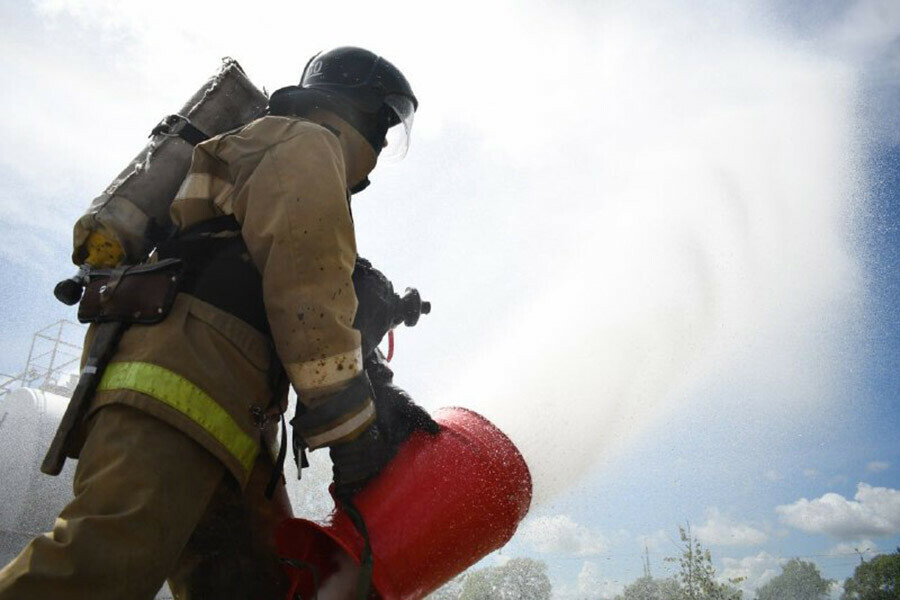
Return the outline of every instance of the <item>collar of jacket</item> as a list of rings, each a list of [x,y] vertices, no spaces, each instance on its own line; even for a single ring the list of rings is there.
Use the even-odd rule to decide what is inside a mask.
[[[328,108],[327,104],[316,102],[317,96],[301,88],[287,88],[274,93],[270,101],[269,114],[280,116],[294,116],[314,122],[321,125],[336,135],[342,148],[345,164],[347,184],[352,193],[356,193],[368,186],[368,174],[376,167],[377,155],[371,144],[354,125]]]

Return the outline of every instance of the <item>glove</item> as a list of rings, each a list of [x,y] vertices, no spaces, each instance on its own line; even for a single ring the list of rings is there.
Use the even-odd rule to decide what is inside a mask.
[[[376,423],[392,457],[402,445],[417,429],[433,435],[439,433],[440,427],[424,409],[417,405],[405,391],[393,384],[393,372],[388,366],[380,351],[376,350],[365,360],[364,367],[373,388],[377,414]]]
[[[329,447],[332,461],[336,496],[342,499],[349,499],[361,489],[391,461],[405,441],[418,429],[432,435],[440,433],[440,427],[423,408],[414,403],[406,392],[393,384],[393,373],[379,351],[375,349],[365,361],[365,371],[373,388],[376,411],[376,421],[356,439]]]
[[[294,433],[295,455],[297,456],[297,447],[315,449],[327,446],[333,450],[335,480],[340,494],[351,492],[373,476],[389,460],[376,427],[376,412],[371,385],[364,370],[349,381],[342,389],[322,397],[315,398],[313,405],[308,407],[301,403],[297,404],[297,412],[291,423]]]
[[[374,423],[357,437],[352,440],[332,445],[329,450],[333,466],[333,479],[335,496],[340,499],[345,500],[352,498],[366,483],[377,475],[390,461],[393,455],[385,439],[381,434],[378,425]]]
[[[295,446],[298,438],[303,439],[306,446],[313,448],[328,445],[333,465],[333,476],[336,497],[348,500],[384,468],[414,431],[421,429],[431,434],[437,434],[441,429],[427,412],[412,401],[408,394],[392,384],[393,374],[384,361],[380,353],[376,351],[366,360],[364,372],[352,380],[348,387],[319,401],[315,407],[306,409],[298,404],[298,413],[291,421],[294,431]],[[320,443],[323,431],[329,431],[331,422],[340,421],[346,414],[364,414],[373,397],[374,419],[357,432],[327,443]]]
[[[358,302],[358,307],[354,322],[353,327],[360,331],[363,358],[369,356],[393,326],[393,322],[400,300],[399,296],[394,292],[393,285],[382,272],[372,266],[370,262],[365,259],[357,257],[352,279]]]

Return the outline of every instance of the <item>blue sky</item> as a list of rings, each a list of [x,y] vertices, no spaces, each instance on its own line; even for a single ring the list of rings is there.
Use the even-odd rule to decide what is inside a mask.
[[[721,389],[707,389],[700,403],[648,431],[620,458],[589,479],[588,483],[556,500],[547,514],[566,514],[579,525],[579,533],[560,536],[568,541],[544,553],[560,580],[580,582],[567,590],[574,597],[603,597],[583,593],[597,588],[613,591],[642,574],[643,535],[648,535],[652,574],[663,577],[673,571],[662,559],[677,555],[677,525],[691,524],[695,531],[711,525],[751,541],[741,546],[715,542],[708,531],[705,545],[712,549],[719,571],[757,584],[778,571],[778,563],[795,556],[815,562],[826,577],[843,581],[860,561],[856,551],[874,547],[888,553],[900,544],[897,528],[881,536],[854,536],[847,532],[840,535],[807,532],[787,525],[775,509],[803,498],[813,500],[831,492],[852,500],[860,483],[895,490],[900,482],[897,466],[900,458],[900,314],[897,301],[900,292],[900,146],[887,141],[874,147],[871,159],[872,192],[866,203],[866,222],[859,241],[865,248],[866,308],[854,345],[862,355],[848,381],[851,388],[831,414],[802,413],[790,427],[772,427],[771,419],[784,418],[780,411],[754,415],[752,394],[733,396],[743,385],[732,383]],[[896,524],[899,510],[896,497],[887,511]],[[594,543],[599,549],[580,557],[578,548],[590,548]],[[738,525],[746,525],[759,533],[756,540]]]
[[[548,508],[548,514],[566,514],[579,525],[580,534],[565,526],[567,542],[544,553],[561,580],[581,582],[568,590],[575,597],[601,597],[582,593],[595,589],[614,590],[642,574],[643,535],[649,535],[651,570],[656,577],[671,574],[673,567],[662,562],[665,557],[677,555],[678,525],[689,523],[696,530],[718,524],[720,531],[749,539],[745,545],[716,542],[708,531],[705,545],[711,549],[721,572],[757,583],[779,571],[778,563],[795,556],[815,562],[826,577],[843,581],[859,562],[858,549],[868,558],[867,547],[888,553],[900,544],[897,528],[881,536],[851,535],[852,527],[840,535],[803,531],[785,524],[776,507],[833,493],[852,500],[860,483],[895,490],[900,482],[897,467],[900,455],[900,315],[897,300],[900,295],[900,146],[887,143],[876,145],[871,159],[872,195],[868,198],[866,222],[860,242],[866,247],[866,314],[858,332],[859,369],[850,375],[849,391],[831,414],[802,413],[790,427],[773,427],[770,420],[782,418],[781,410],[762,415],[752,412],[753,394],[732,396],[741,384],[706,390],[701,403],[650,430],[623,456]],[[896,495],[891,508],[884,511],[896,524],[899,510]],[[579,557],[579,548],[588,548],[598,544],[598,550]],[[759,536],[749,534],[740,525],[751,527]]]
[[[816,3],[753,1],[726,8],[715,2],[467,3],[426,14],[415,3],[396,3],[391,12],[363,4],[339,10],[318,4],[274,3],[248,21],[200,2],[178,7],[179,22],[169,19],[173,6],[134,2],[43,0],[3,6],[0,106],[5,143],[0,151],[1,307],[9,317],[0,333],[0,372],[21,368],[33,331],[74,313],[51,298],[52,285],[69,272],[70,225],[137,151],[158,119],[179,107],[227,54],[239,59],[253,80],[271,90],[294,83],[308,55],[331,44],[354,43],[380,51],[407,72],[421,101],[409,156],[401,165],[376,169],[373,186],[354,202],[359,247],[401,287],[416,285],[435,309],[415,330],[397,332],[397,378],[428,408],[461,403],[488,414],[520,444],[536,475],[538,502],[521,532],[500,557],[527,555],[547,559],[558,598],[607,598],[640,573],[644,538],[655,574],[665,574],[662,557],[675,553],[678,525],[689,521],[711,548],[721,571],[748,576],[748,590],[776,572],[783,557],[811,557],[830,578],[844,579],[859,559],[851,548],[870,543],[887,552],[900,542],[900,306],[900,50],[900,11],[888,0]]]

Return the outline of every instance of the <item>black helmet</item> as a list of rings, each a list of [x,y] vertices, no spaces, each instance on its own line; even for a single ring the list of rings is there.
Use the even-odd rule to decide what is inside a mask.
[[[353,125],[367,140],[378,154],[387,143],[383,158],[401,158],[406,152],[414,115],[418,102],[407,80],[397,68],[385,59],[365,49],[354,47],[341,47],[315,54],[308,62],[303,72],[300,85],[275,91],[270,100],[270,113],[285,114],[314,106],[331,110]]]

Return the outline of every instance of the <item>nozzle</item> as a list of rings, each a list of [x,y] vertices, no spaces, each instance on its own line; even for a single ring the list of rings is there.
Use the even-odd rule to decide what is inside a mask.
[[[70,306],[77,304],[80,300],[82,296],[84,288],[89,279],[90,269],[88,265],[82,265],[74,276],[59,282],[54,289],[54,296],[61,302]]]
[[[420,293],[414,288],[407,288],[406,293],[400,299],[398,315],[395,321],[395,325],[402,323],[410,327],[416,325],[419,319],[422,314],[429,314],[431,311],[431,302],[422,301]]]
[[[54,296],[61,302],[70,306],[77,304],[81,299],[83,291],[83,287],[80,282],[76,281],[74,277],[58,282],[54,289]]]

